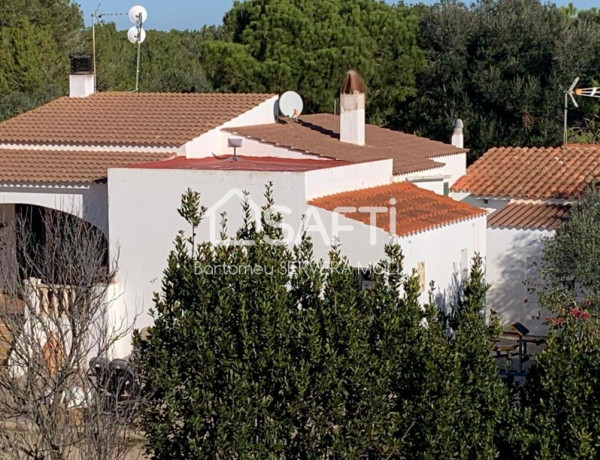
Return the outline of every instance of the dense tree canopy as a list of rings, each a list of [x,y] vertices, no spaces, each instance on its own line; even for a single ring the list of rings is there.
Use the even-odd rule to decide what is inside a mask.
[[[428,65],[419,75],[418,94],[406,108],[396,126],[438,138],[445,132],[449,135],[452,119],[462,117],[466,127],[466,144],[474,150],[475,156],[493,145],[556,145],[561,142],[563,93],[576,76],[580,76],[582,84],[590,86],[598,76],[600,45],[600,27],[597,14],[592,11],[587,14],[575,15],[549,4],[543,4],[536,0],[482,0],[471,7],[455,2],[444,2],[422,10],[419,43],[426,54]],[[584,115],[589,118],[596,112],[597,101],[579,100],[583,108],[579,111],[571,107],[571,126],[582,125]]]
[[[432,6],[391,4],[376,0],[251,0],[235,3],[221,24],[196,31],[148,31],[148,38],[142,49],[141,90],[146,91],[260,91],[279,93],[294,89],[303,95],[307,112],[338,110],[339,89],[345,70],[356,67],[368,85],[367,111],[370,122],[447,141],[455,118],[463,118],[466,129],[466,145],[472,149],[472,160],[493,145],[558,145],[562,139],[563,90],[579,75],[583,86],[592,86],[599,80],[600,56],[600,15],[596,9],[577,11],[573,6],[561,8],[535,0],[481,0],[469,6],[456,1],[443,1]],[[83,28],[79,7],[67,0],[2,1],[0,15],[0,119],[10,116],[65,92],[69,52],[91,52],[91,30]],[[112,23],[97,27],[99,90],[132,90],[135,73],[135,48],[126,41],[125,31],[117,31]],[[600,138],[597,100],[579,98],[580,108],[570,107],[570,141],[595,142]]]
[[[0,0],[0,93],[0,119],[6,118],[15,114],[34,107],[65,92],[67,84],[66,76],[69,64],[68,55],[77,46],[83,26],[81,13],[77,5],[67,0]]]
[[[600,457],[600,322],[598,249],[600,245],[600,191],[591,188],[573,207],[571,218],[560,227],[554,236],[545,239],[539,281],[534,286],[539,296],[539,304],[554,315],[545,319],[550,324],[546,349],[535,356],[535,361],[525,382],[514,393],[515,404],[509,412],[507,427],[502,436],[505,444],[503,456],[518,459],[545,458],[568,459],[595,459]]]
[[[281,217],[273,213],[274,200],[268,188],[262,219],[262,230],[258,230],[248,204],[244,205],[244,224],[235,237],[253,243],[248,245],[196,243],[193,234],[203,215],[198,193],[190,191],[184,196],[180,210],[192,232],[178,234],[164,274],[162,293],[156,296],[155,323],[144,340],[138,339],[140,362],[150,399],[141,424],[148,435],[148,451],[157,458],[384,458],[393,459],[462,458],[485,459],[496,457],[495,432],[509,401],[490,353],[492,333],[481,315],[486,290],[480,257],[475,259],[471,276],[451,316],[444,315],[433,305],[420,305],[418,276],[403,274],[403,256],[398,246],[389,245],[386,259],[372,268],[373,290],[362,290],[356,279],[356,271],[341,254],[341,248],[333,248],[326,263],[314,259],[310,240],[306,238],[292,250],[281,244],[281,228],[266,225],[266,214],[277,223]]]
[[[356,68],[369,83],[369,117],[380,123],[386,123],[402,101],[415,90],[415,73],[422,65],[421,54],[417,46],[417,16],[407,7],[389,5],[375,0],[335,0],[324,2],[320,0],[253,0],[244,2],[237,2],[225,18],[224,25],[229,42],[213,41],[206,43],[204,61],[208,74],[218,87],[239,91],[269,91],[279,93],[288,90],[297,90],[306,99],[308,111],[333,111],[344,73],[350,68]]]

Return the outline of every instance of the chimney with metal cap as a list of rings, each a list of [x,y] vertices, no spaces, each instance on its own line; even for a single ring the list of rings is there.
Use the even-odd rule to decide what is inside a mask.
[[[90,55],[70,55],[71,67],[71,72],[69,76],[69,97],[79,98],[82,97],[87,97],[95,92],[95,78],[93,68],[92,59]]]
[[[362,79],[356,70],[349,70],[345,75],[340,93],[340,141],[362,146],[365,145],[365,115],[366,87]]]
[[[458,148],[464,148],[463,123],[461,119],[456,119],[454,124],[453,133],[451,139],[451,144]]]

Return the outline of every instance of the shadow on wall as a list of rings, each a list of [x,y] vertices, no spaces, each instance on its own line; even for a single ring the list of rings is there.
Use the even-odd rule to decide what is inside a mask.
[[[488,278],[491,287],[488,292],[486,312],[489,316],[492,310],[498,315],[500,322],[505,329],[515,322],[520,322],[529,329],[531,335],[547,335],[548,327],[543,324],[550,313],[538,305],[537,296],[529,289],[527,280],[535,282],[542,257],[543,246],[541,240],[541,234],[525,230],[516,232],[511,244],[507,244],[498,254],[489,254],[488,264],[494,264],[493,275]]]
[[[454,268],[451,278],[450,286],[442,290],[439,286],[436,285],[436,289],[433,296],[433,302],[444,314],[449,314],[458,301],[462,292],[462,286],[461,275],[455,263]]]

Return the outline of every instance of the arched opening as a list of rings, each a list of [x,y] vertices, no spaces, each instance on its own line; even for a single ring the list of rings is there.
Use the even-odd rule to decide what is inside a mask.
[[[70,213],[28,204],[0,205],[0,364],[6,364],[17,337],[27,332],[23,322],[34,317],[40,318],[52,317],[55,325],[84,318],[86,311],[92,303],[100,303],[100,294],[108,283],[113,273],[109,263],[107,238],[100,229]],[[56,352],[50,329],[42,333],[48,336],[49,350],[42,350],[45,355]]]
[[[71,214],[56,210],[28,204],[16,204],[14,222],[16,263],[20,280],[37,279],[46,284],[77,284],[81,281],[73,278],[76,270],[73,270],[71,256],[73,252],[81,252],[81,256],[99,258],[98,262],[108,270],[109,261],[108,250],[108,242],[101,230],[89,223]]]

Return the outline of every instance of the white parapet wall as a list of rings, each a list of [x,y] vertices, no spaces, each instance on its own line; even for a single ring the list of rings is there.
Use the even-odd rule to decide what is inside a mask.
[[[465,175],[466,173],[467,164],[466,153],[458,153],[458,154],[442,156],[438,157],[432,157],[431,159],[438,162],[443,163],[445,166],[441,168],[441,173],[449,176],[451,176],[447,179],[450,187],[461,177]]]
[[[305,173],[305,182],[306,200],[308,201],[315,198],[338,193],[390,184],[392,180],[393,159],[382,160],[314,170]]]
[[[116,281],[115,290],[117,298],[115,305],[122,315],[130,319],[137,316],[136,327],[140,329],[152,324],[148,312],[153,305],[153,293],[160,291],[163,272],[177,232],[182,229],[189,231],[188,225],[177,213],[182,194],[189,188],[201,193],[201,203],[210,209],[199,228],[197,237],[199,241],[218,239],[222,212],[226,213],[230,235],[242,225],[241,203],[244,198],[243,192],[248,191],[254,215],[258,215],[264,200],[265,185],[273,181],[273,192],[277,204],[285,206],[289,211],[284,214],[284,222],[297,229],[305,207],[303,173],[292,172],[231,171],[164,169],[110,169],[109,174],[109,191],[110,247],[111,257],[118,255],[119,270]],[[121,354],[127,354],[130,348],[129,341],[124,340],[120,349]]]

